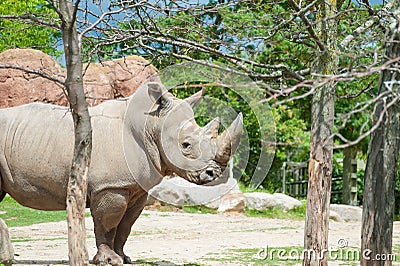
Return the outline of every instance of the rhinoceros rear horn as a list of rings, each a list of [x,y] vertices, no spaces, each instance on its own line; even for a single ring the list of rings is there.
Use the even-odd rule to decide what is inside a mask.
[[[171,101],[170,95],[164,85],[160,83],[156,82],[149,82],[147,83],[148,89],[148,93],[151,99],[162,107],[169,106],[169,105]]]
[[[215,161],[219,162],[224,163],[228,162],[230,158],[236,150],[239,144],[239,143],[243,128],[243,116],[241,112],[237,117],[225,131],[217,137],[217,147],[218,147]]]

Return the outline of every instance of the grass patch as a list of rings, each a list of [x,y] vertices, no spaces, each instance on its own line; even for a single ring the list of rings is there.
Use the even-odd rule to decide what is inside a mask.
[[[212,209],[204,206],[184,206],[183,205],[182,210],[187,213],[205,214],[217,214],[217,210],[216,209]]]
[[[38,239],[24,238],[11,238],[11,242],[14,243],[23,243],[28,242],[43,241],[47,241],[64,240],[68,240],[68,238],[64,237],[55,237],[53,238],[42,238]]]
[[[302,201],[302,206],[300,207],[296,207],[292,210],[286,211],[283,210],[278,208],[276,209],[269,209],[261,211],[255,210],[251,210],[246,207],[245,212],[246,216],[251,217],[259,217],[275,219],[303,220],[305,219],[306,209],[306,203]]]
[[[4,212],[6,213],[0,214],[0,218],[2,218],[6,223],[8,227],[25,226],[34,224],[50,222],[66,221],[66,211],[45,211],[37,210],[25,207],[16,202],[15,200],[8,196],[7,195],[0,204],[0,213]],[[90,217],[90,213],[85,213],[86,217]]]

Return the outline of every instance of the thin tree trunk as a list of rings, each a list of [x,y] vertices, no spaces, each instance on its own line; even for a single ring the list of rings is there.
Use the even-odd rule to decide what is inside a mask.
[[[334,113],[335,83],[331,82],[321,87],[316,89],[312,99],[311,122],[310,157],[309,170],[308,168],[309,177],[305,228],[304,239],[304,247],[306,251],[303,261],[304,266],[312,265],[313,266],[328,265],[327,255],[328,245],[329,211],[331,192],[333,155],[333,144],[332,137],[333,133]],[[317,33],[325,48],[318,59],[316,69],[317,73],[328,75],[334,74],[336,70],[338,62],[337,57],[334,53],[336,49],[336,21],[332,18],[336,13],[336,1],[325,0],[321,0],[317,3],[318,15],[317,13],[318,23]]]
[[[343,154],[344,154],[343,163],[343,203],[345,204],[352,205],[356,205],[357,201],[356,197],[356,193],[355,196],[352,191],[353,183],[353,176],[354,172],[353,165],[353,161],[356,160],[357,150],[355,146],[351,146],[344,149]]]
[[[59,2],[62,24],[62,31],[67,70],[66,87],[74,123],[75,137],[74,155],[68,184],[67,203],[68,239],[70,265],[88,265],[88,255],[86,247],[85,212],[87,189],[87,176],[91,153],[92,141],[92,132],[89,113],[84,93],[82,71],[83,72],[79,39],[76,26],[76,6],[79,1],[74,4],[73,1],[62,0]]]
[[[392,265],[392,260],[377,260],[378,258],[392,253],[393,222],[394,216],[394,194],[397,168],[400,149],[400,114],[399,99],[397,98],[397,103],[387,108],[384,106],[400,96],[400,63],[393,63],[389,69],[383,71],[381,77],[379,87],[380,93],[386,92],[390,89],[393,93],[384,100],[378,103],[373,114],[373,124],[380,123],[378,128],[372,133],[368,150],[367,164],[364,179],[365,185],[364,189],[361,245],[362,253],[367,255],[361,257],[361,266],[382,265]],[[386,43],[386,56],[388,60],[400,57],[400,45],[399,22],[398,18],[396,26],[392,31],[390,38]]]

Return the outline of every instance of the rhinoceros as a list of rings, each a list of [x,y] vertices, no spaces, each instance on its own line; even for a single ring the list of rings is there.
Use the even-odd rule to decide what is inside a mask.
[[[88,188],[87,203],[93,217],[97,251],[93,259],[96,264],[106,262],[115,265],[132,262],[123,250],[132,226],[142,211],[146,202],[148,189],[158,184],[163,176],[173,173],[196,184],[212,184],[223,178],[222,174],[234,150],[238,145],[243,125],[241,113],[223,133],[218,134],[219,120],[215,118],[203,128],[196,124],[192,107],[200,101],[202,95],[201,91],[183,100],[176,98],[168,92],[162,83],[148,82],[137,90],[133,95],[125,99],[111,100],[89,109],[91,115],[93,143],[91,162],[88,173]],[[73,153],[74,137],[72,116],[68,108],[42,103],[32,103],[25,105],[0,110],[0,202],[7,193],[22,205],[39,210],[64,210],[66,206],[66,197],[67,185]]]

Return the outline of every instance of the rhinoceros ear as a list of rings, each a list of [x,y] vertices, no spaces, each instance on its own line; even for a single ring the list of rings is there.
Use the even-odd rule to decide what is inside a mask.
[[[184,100],[193,108],[197,106],[200,102],[205,91],[205,88],[201,88],[203,89]]]
[[[169,94],[167,90],[161,83],[155,82],[148,82],[147,87],[148,85],[148,93],[150,97],[152,100],[153,101],[161,106],[161,108],[165,107],[170,105],[171,101]]]

